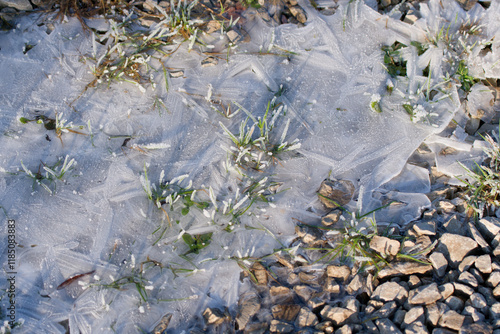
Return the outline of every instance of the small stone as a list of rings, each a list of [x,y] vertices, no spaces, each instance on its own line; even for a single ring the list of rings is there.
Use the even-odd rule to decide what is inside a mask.
[[[475,308],[469,305],[465,307],[462,313],[462,315],[466,316],[470,316],[474,322],[479,322],[484,320],[485,318],[484,314]]]
[[[321,221],[324,226],[330,226],[334,225],[338,223],[343,212],[341,209],[335,209],[330,212],[330,213],[323,217]]]
[[[475,288],[478,286],[478,282],[476,278],[470,273],[465,271],[459,275],[458,282],[465,284],[466,284]]]
[[[353,331],[350,325],[347,324],[343,326],[335,331],[335,334],[352,334],[353,332]]]
[[[390,264],[392,265],[384,268],[378,272],[378,278],[382,279],[387,277],[398,276],[406,276],[414,274],[427,274],[431,272],[433,268],[431,265],[428,265],[417,262],[394,262]]]
[[[458,268],[460,272],[462,272],[466,271],[473,265],[477,258],[478,257],[474,255],[470,255],[470,256],[465,257],[460,264]]]
[[[225,317],[224,313],[220,310],[216,308],[208,308],[203,312],[203,316],[207,325],[218,325],[224,322],[225,318]]]
[[[436,272],[436,273],[439,277],[443,277],[446,272],[447,267],[448,263],[445,257],[442,253],[438,252],[434,252],[429,256],[429,260],[431,263]]]
[[[496,258],[500,257],[500,245],[498,245],[493,251],[492,253],[494,257],[498,257]]]
[[[477,243],[482,250],[486,253],[490,253],[491,249],[489,245],[476,228],[473,223],[469,222],[468,225],[470,234],[472,237]]]
[[[458,214],[455,214],[443,224],[443,226],[448,233],[461,235],[462,236],[466,236],[467,234],[467,229],[463,221],[459,218]]]
[[[216,20],[212,20],[207,23],[206,30],[207,33],[210,34],[221,29],[221,25],[219,21]]]
[[[325,284],[324,289],[324,291],[331,293],[337,294],[340,293],[340,285],[336,282],[334,278],[328,277]]]
[[[318,324],[318,320],[316,315],[308,308],[306,307],[302,307],[299,312],[296,319],[295,324],[296,326],[300,328],[305,327],[314,326]]]
[[[315,326],[315,329],[321,331],[325,333],[333,333],[334,331],[333,326],[331,321],[325,321],[321,322]]]
[[[298,275],[299,279],[301,283],[306,284],[313,286],[319,287],[320,286],[318,273],[313,272],[309,273],[304,272],[300,272]]]
[[[176,70],[174,71],[170,71],[169,73],[172,78],[179,78],[184,76],[184,71],[180,70]]]
[[[411,289],[413,289],[419,287],[421,284],[421,282],[417,275],[411,275],[408,280],[408,284]]]
[[[474,276],[477,281],[479,285],[483,285],[484,283],[484,281],[482,273],[476,268],[469,268],[469,272]]]
[[[447,328],[458,331],[463,325],[465,320],[465,316],[461,315],[455,311],[451,310],[449,310],[442,315],[438,322],[439,326]]]
[[[0,7],[7,7],[14,8],[20,11],[29,11],[33,10],[33,8],[31,4],[28,0],[0,0]]]
[[[396,311],[398,307],[397,308],[397,304],[394,300],[389,302],[385,303],[382,307],[373,313],[370,318],[390,318]]]
[[[406,327],[418,320],[423,321],[424,319],[424,308],[421,306],[417,306],[419,307],[414,307],[409,310],[406,314],[404,320],[402,324],[403,327]]]
[[[426,285],[410,291],[408,299],[409,303],[413,305],[424,304],[426,305],[434,303],[442,298],[441,294],[436,283],[431,283],[433,284]]]
[[[405,330],[405,334],[427,334],[429,333],[426,327],[420,322],[415,322],[417,323],[410,324]]]
[[[393,300],[397,302],[401,305],[408,297],[408,293],[402,286],[397,283],[393,282],[386,282],[386,283],[379,285],[375,290],[372,295],[372,299],[378,300],[386,302],[393,301]]]
[[[474,293],[474,289],[471,287],[467,285],[459,283],[454,282],[453,284],[454,286],[456,296],[457,295],[462,297],[467,298]]]
[[[376,319],[375,322],[380,334],[402,334],[401,332],[391,320],[384,318],[382,319]]]
[[[441,200],[443,201],[439,201],[435,204],[436,210],[437,208],[438,213],[451,213],[455,212],[455,205],[453,205],[450,201],[446,200]]]
[[[210,56],[201,61],[201,66],[203,67],[207,67],[216,66],[218,63],[218,59],[216,57]]]
[[[306,303],[311,299],[313,294],[315,291],[314,289],[308,286],[304,285],[295,285],[293,289],[297,295],[298,296],[302,299],[302,301]]]
[[[458,265],[468,253],[477,247],[477,243],[470,238],[454,234],[446,233],[441,236],[438,243],[437,250],[445,255],[449,261],[449,265],[456,268]]]
[[[393,256],[397,255],[400,249],[400,245],[399,241],[385,237],[381,236],[374,236],[371,240],[369,244],[369,247],[383,256],[385,255],[389,255]]]
[[[493,326],[484,322],[477,322],[479,323],[468,324],[464,325],[459,331],[459,334],[491,334],[493,331]]]
[[[438,287],[442,297],[442,299],[446,299],[454,293],[454,285],[451,283],[446,283]]]
[[[272,320],[270,326],[270,331],[276,333],[290,333],[294,331],[294,326],[283,321],[277,320]]]
[[[444,302],[450,309],[455,311],[460,312],[463,310],[464,306],[464,301],[461,299],[455,296],[449,296]]]
[[[400,309],[396,311],[393,317],[393,321],[396,325],[400,326],[403,322],[407,312],[403,309]]]
[[[277,297],[289,295],[290,293],[290,289],[286,287],[282,286],[272,286],[269,291],[271,296],[273,297]]]
[[[294,7],[289,7],[290,12],[300,23],[304,24],[307,20],[307,18],[305,12],[301,7],[297,6],[292,6]]]
[[[412,25],[419,19],[418,16],[417,16],[413,14],[407,14],[404,19],[404,22],[409,24]]]
[[[271,309],[272,314],[275,319],[284,320],[284,321],[293,322],[295,319],[301,308],[299,305],[289,304],[285,304],[287,305],[274,305]]]
[[[171,312],[163,316],[159,322],[155,327],[152,332],[154,334],[160,334],[167,333],[167,328],[171,320],[172,316]]]
[[[258,284],[261,285],[267,285],[268,281],[267,271],[262,264],[258,263],[260,262],[255,262],[250,269],[251,273],[252,272],[256,279]]]
[[[369,296],[371,296],[373,292],[372,279],[372,275],[370,274],[367,276],[363,276],[359,274],[356,274],[349,284],[346,289],[347,293],[351,295],[365,293]]]
[[[351,270],[348,266],[344,265],[340,266],[331,265],[327,266],[327,276],[333,278],[338,279],[344,282],[348,279],[351,274]]]
[[[436,327],[440,318],[442,314],[443,314],[450,309],[443,303],[434,303],[436,304],[431,304],[426,306],[425,309],[426,323],[434,327]]]
[[[343,303],[343,307],[350,310],[354,312],[359,312],[360,303],[359,302],[354,296],[349,296],[345,298]]]
[[[436,223],[432,221],[429,221],[425,222],[419,222],[413,225],[413,227],[417,235],[428,235],[432,236],[436,234]]]
[[[353,323],[359,321],[357,313],[347,309],[339,307],[333,307],[327,304],[320,312],[322,319],[330,320],[334,326],[342,326],[347,323]]]
[[[489,312],[491,318],[497,320],[495,319],[500,319],[500,303],[495,303],[490,307]]]
[[[321,240],[322,236],[321,232],[317,229],[304,226],[297,225],[295,228],[295,232],[298,237],[301,238],[304,243],[311,245],[316,245],[319,239],[319,243],[323,243],[323,240]]]
[[[493,271],[489,276],[487,280],[488,287],[489,286],[495,288],[500,282],[500,271]]]
[[[344,206],[350,202],[352,198],[355,189],[353,183],[347,180],[324,180],[321,184],[320,188],[318,191],[319,195],[318,197],[321,203],[326,207],[332,209],[336,208],[339,206]]]
[[[456,334],[456,331],[454,331],[444,328],[434,328],[432,332],[432,334]]]
[[[488,305],[490,305],[490,306],[496,303],[497,301],[492,293],[492,290],[489,288],[484,286],[480,286],[478,289],[478,292],[485,297],[486,300]]]
[[[477,257],[477,258],[475,262],[475,266],[481,273],[486,274],[490,274],[492,271],[491,259],[490,255],[486,255],[488,254]]]
[[[238,312],[236,318],[236,322],[239,329],[243,330],[246,326],[250,320],[260,309],[261,305],[259,297],[254,292],[249,292],[242,295],[239,300],[238,305]]]
[[[326,304],[324,298],[318,297],[314,297],[309,300],[307,304],[311,310],[312,309],[315,313],[316,312],[322,307]]]
[[[499,285],[494,289],[493,289],[492,293],[494,297],[499,298],[500,296],[500,285]]]
[[[482,294],[478,293],[473,293],[470,298],[471,306],[482,311],[483,312],[488,305],[486,300],[484,296]]]
[[[239,34],[239,33],[234,30],[231,30],[227,32],[227,36],[230,42],[234,44],[235,44],[242,40],[243,38],[243,36]]]
[[[485,239],[489,242],[491,242],[500,232],[500,221],[498,218],[492,217],[485,217],[481,219],[478,221],[477,226],[479,230]],[[498,242],[493,243],[492,241],[491,246],[496,247],[498,246]]]

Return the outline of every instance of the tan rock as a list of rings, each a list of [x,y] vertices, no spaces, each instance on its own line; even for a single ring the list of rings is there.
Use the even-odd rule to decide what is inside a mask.
[[[400,245],[399,241],[385,237],[381,236],[374,236],[370,242],[369,247],[373,250],[384,256],[388,255],[393,256],[397,255],[400,249]]]

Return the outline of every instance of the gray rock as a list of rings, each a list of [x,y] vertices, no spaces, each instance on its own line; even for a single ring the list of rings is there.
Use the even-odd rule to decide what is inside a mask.
[[[461,297],[467,298],[474,293],[474,289],[471,287],[467,285],[459,283],[453,283],[455,291],[455,294]]]
[[[277,320],[272,320],[270,326],[270,331],[276,333],[292,333],[294,330],[294,326],[283,321]]]
[[[380,333],[381,334],[402,334],[401,332],[393,322],[388,319],[384,318],[382,319],[377,319],[376,318],[375,323]]]
[[[417,234],[418,235],[428,235],[432,236],[436,234],[436,223],[433,221],[428,221],[426,222],[419,222],[413,225],[413,228]]]
[[[485,315],[475,308],[469,305],[470,306],[466,306],[462,312],[462,315],[471,317],[474,323],[475,322],[479,322],[485,320]]]
[[[399,241],[382,236],[374,236],[370,241],[369,246],[371,249],[383,256],[389,255],[393,256],[397,255],[400,249],[400,245]]]
[[[378,278],[382,279],[387,277],[400,276],[406,276],[416,274],[426,274],[432,271],[433,267],[432,266],[416,262],[394,262],[390,264],[392,265],[384,268],[378,272]]]
[[[334,331],[333,326],[331,321],[323,321],[316,325],[315,328],[316,330],[321,331],[327,333],[333,333]]]
[[[469,285],[470,286],[474,288],[475,288],[478,286],[478,282],[476,278],[470,273],[466,271],[460,274],[458,278],[458,282]]]
[[[436,283],[431,283],[433,284],[426,285],[410,291],[408,299],[408,302],[413,305],[417,305],[424,304],[426,305],[434,303],[442,298],[441,294]]]
[[[301,272],[297,275],[301,283],[307,284],[314,287],[319,287],[320,285],[320,278],[322,273],[320,272]]]
[[[436,272],[436,273],[439,277],[443,277],[445,275],[448,264],[448,262],[443,254],[439,252],[434,252],[429,256],[429,260],[431,263]]]
[[[468,253],[477,247],[477,243],[473,239],[455,234],[446,233],[441,236],[437,248],[437,250],[443,253],[448,260],[449,265],[455,268],[457,268],[459,264]]]
[[[402,286],[397,283],[393,282],[387,282],[378,286],[373,293],[372,298],[373,299],[385,302],[393,301],[393,300],[400,304],[404,303],[404,302],[408,297],[408,293]]]
[[[481,285],[478,289],[478,292],[486,298],[487,304],[491,306],[497,302],[493,294],[492,295],[492,291],[490,288],[482,286]]]
[[[454,296],[449,296],[445,301],[444,299],[445,304],[452,310],[459,312],[463,312],[462,311],[464,308],[464,301],[458,297]]]
[[[340,286],[333,277],[328,277],[325,283],[324,287],[324,291],[331,293],[338,294],[340,293]]]
[[[494,297],[499,298],[500,296],[500,285],[499,285],[494,289],[493,289],[492,293]]]
[[[14,8],[20,11],[29,11],[33,10],[33,8],[29,0],[0,0],[0,7],[7,7]]]
[[[353,330],[351,326],[347,324],[343,326],[335,331],[335,334],[352,334],[353,332]]]
[[[238,305],[238,312],[236,318],[236,322],[238,326],[238,329],[244,329],[252,317],[260,310],[261,304],[258,295],[252,292],[249,292],[242,295],[239,300]]]
[[[478,243],[479,247],[486,253],[490,253],[491,249],[489,245],[476,228],[473,223],[469,222],[468,225],[470,234],[474,240]]]
[[[330,277],[340,280],[344,282],[348,279],[351,274],[351,270],[348,266],[344,265],[340,266],[331,265],[327,266],[327,276]]]
[[[487,280],[487,285],[493,288],[495,288],[500,282],[500,271],[493,271],[489,276]]]
[[[482,322],[477,322],[479,323],[467,324],[463,326],[463,327],[459,329],[459,334],[489,334],[493,333],[493,326],[489,324]]]
[[[462,315],[453,310],[449,310],[442,315],[438,322],[439,326],[447,328],[458,331],[464,324],[465,320],[465,316]]]
[[[418,306],[410,309],[406,314],[403,321],[402,326],[404,328],[417,321],[424,321],[424,309],[422,306]]]
[[[317,291],[312,288],[308,286],[304,285],[295,285],[293,288],[293,289],[299,298],[301,298],[302,301],[306,303],[312,298],[312,295]]]
[[[327,304],[320,312],[322,319],[330,320],[334,326],[342,326],[347,323],[351,323],[359,321],[357,313],[347,309],[339,307],[333,307]]]
[[[446,283],[438,287],[441,294],[443,300],[446,299],[454,293],[454,285],[451,283]]]
[[[307,304],[311,310],[312,310],[315,312],[317,311],[326,304],[325,299],[320,296],[315,296],[308,301]]]
[[[355,295],[363,293],[367,293],[368,296],[371,296],[373,292],[372,277],[371,273],[367,276],[363,276],[360,274],[356,274],[349,284],[346,289],[347,293],[351,295]]]
[[[355,189],[353,183],[347,180],[324,180],[321,184],[320,188],[318,191],[319,195],[318,197],[321,203],[326,207],[332,209],[336,208],[339,206],[344,206],[350,202],[352,198]]]
[[[499,319],[500,319],[500,303],[495,303],[490,307],[489,312],[489,314],[491,318],[496,320]]]
[[[295,325],[300,328],[305,327],[314,326],[318,324],[318,320],[316,315],[308,308],[306,307],[302,307],[299,312],[295,321]]]
[[[294,7],[289,7],[290,12],[299,22],[303,24],[306,23],[307,19],[305,11],[299,6],[292,6]]]
[[[410,324],[405,330],[405,334],[427,334],[429,333],[427,329],[421,322],[417,322],[417,323]]]
[[[462,236],[466,236],[467,234],[467,229],[465,225],[461,219],[459,219],[458,215],[454,214],[450,219],[443,224],[443,226],[448,233],[457,234]]]
[[[365,328],[367,329],[368,333],[379,333],[378,329],[374,322],[371,320],[367,320],[363,322]],[[366,334],[366,331],[365,332]]]
[[[447,200],[442,200],[435,203],[436,210],[437,208],[438,213],[447,213],[449,214],[455,212],[456,210],[455,211],[456,208],[454,204]]]
[[[306,226],[295,225],[295,232],[298,237],[301,238],[304,243],[311,245],[315,245],[324,243],[322,239],[322,234],[317,228],[313,228]]]
[[[218,325],[224,322],[225,321],[225,317],[224,313],[220,310],[216,308],[208,308],[203,312],[203,316],[207,325]]]
[[[477,281],[479,285],[483,285],[484,283],[484,281],[482,273],[476,268],[469,268],[469,271],[474,277]]]
[[[360,304],[358,300],[353,296],[349,296],[345,298],[343,303],[343,307],[350,310],[354,312],[359,312]]]
[[[408,277],[408,282],[409,288],[414,289],[420,286],[421,284],[421,280],[417,277],[419,276],[414,275],[410,275],[409,279]]]
[[[485,217],[481,219],[478,221],[477,226],[479,230],[485,239],[489,242],[491,242],[500,232],[500,220],[494,217]],[[493,248],[494,247],[498,247],[498,243],[492,243]]]
[[[394,300],[389,302],[385,303],[382,307],[373,313],[368,317],[372,318],[390,318],[396,311],[398,307],[397,308],[397,304]]]
[[[483,311],[488,307],[487,302],[485,298],[482,294],[478,293],[473,293],[470,298],[471,305],[475,308],[480,310]]]
[[[335,209],[330,212],[330,213],[323,217],[321,221],[324,226],[330,226],[335,225],[339,222],[340,218],[342,215],[343,211],[340,209]]]
[[[272,314],[275,319],[284,320],[284,321],[293,322],[301,309],[302,308],[298,305],[294,304],[288,304],[284,305],[274,305],[271,309]]]
[[[475,262],[475,266],[481,273],[486,274],[490,274],[492,271],[491,259],[490,255],[484,254],[486,255],[478,256]]]
[[[461,272],[467,271],[475,262],[475,261],[477,258],[477,256],[473,255],[469,255],[471,256],[466,256],[459,265],[458,269]]]
[[[444,328],[434,328],[432,332],[432,334],[456,334],[456,331],[454,331]]]
[[[437,326],[439,320],[442,315],[449,310],[448,306],[447,306],[443,303],[437,303],[435,304],[431,304],[426,306],[425,309],[426,320],[427,324],[428,324],[434,327]]]
[[[407,312],[403,309],[400,309],[396,311],[393,317],[393,321],[396,325],[400,326],[403,322]]]

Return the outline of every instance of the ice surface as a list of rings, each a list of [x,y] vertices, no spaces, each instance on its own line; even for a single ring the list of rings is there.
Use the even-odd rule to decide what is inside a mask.
[[[168,92],[161,70],[152,74],[158,86],[143,93],[132,84],[113,84],[84,90],[93,77],[83,57],[94,52],[91,34],[83,32],[77,19],[57,24],[50,34],[29,15],[21,19],[15,31],[0,33],[0,68],[2,88],[0,95],[1,171],[18,173],[22,163],[35,174],[44,164],[53,165],[62,157],[74,158],[78,164],[57,185],[52,196],[23,173],[2,174],[0,204],[17,224],[16,237],[22,248],[18,248],[18,313],[26,322],[17,332],[65,333],[59,322],[68,320],[72,333],[128,333],[135,333],[140,328],[149,332],[165,313],[175,314],[170,326],[179,332],[201,320],[194,318],[208,306],[227,306],[234,316],[238,298],[248,282],[240,282],[240,266],[245,258],[269,254],[294,234],[295,218],[317,223],[320,213],[316,192],[322,180],[331,173],[332,177],[351,180],[357,189],[349,208],[366,212],[394,201],[392,205],[376,214],[379,222],[404,225],[417,217],[430,202],[424,194],[430,190],[428,171],[406,162],[425,139],[436,154],[438,168],[451,174],[457,174],[456,157],[438,154],[446,146],[455,145],[461,159],[477,159],[480,150],[440,135],[460,108],[456,82],[441,83],[449,69],[443,60],[446,48],[441,42],[419,57],[411,41],[423,41],[441,30],[444,22],[484,19],[487,39],[495,39],[483,63],[474,60],[474,67],[483,68],[487,77],[500,77],[498,61],[500,4],[494,2],[486,12],[477,7],[467,15],[452,1],[431,1],[422,5],[422,18],[413,26],[381,15],[359,1],[343,1],[334,16],[324,16],[315,11],[306,0],[299,3],[307,10],[308,22],[302,29],[293,25],[269,27],[254,13],[248,13],[245,27],[252,39],[212,67],[200,66],[205,56],[181,46],[174,56],[164,59],[165,66],[185,71],[182,78],[169,78]],[[234,198],[240,176],[225,171],[226,153],[221,147],[231,144],[218,122],[235,132],[246,115],[242,112],[228,120],[213,110],[213,100],[226,105],[237,101],[256,117],[263,116],[268,101],[281,89],[278,101],[288,106],[288,141],[299,139],[302,146],[274,167],[271,178],[288,190],[275,196],[274,208],[266,204],[252,206],[253,217],[246,215],[230,234],[209,220],[201,210],[192,209],[186,217],[172,212],[171,228],[165,214],[146,198],[140,179],[146,165],[150,181],[156,183],[163,169],[166,181],[187,173],[199,193],[199,199],[209,202],[208,189],[212,187],[218,202]],[[403,50],[410,78],[392,78],[393,94],[387,92],[388,75],[383,66],[382,45],[391,45],[396,40],[409,46]],[[93,137],[64,132],[60,139],[36,123],[21,124],[18,117],[55,116],[56,112],[88,134],[90,121]],[[163,264],[163,268],[155,267],[144,273],[149,301],[144,303],[133,283],[120,290],[101,288],[121,277],[140,277],[140,263],[151,259]],[[212,242],[198,254],[183,256],[189,249],[180,238],[183,233],[200,234],[213,232]],[[475,85],[469,105],[475,109],[485,104],[491,94]],[[93,270],[99,278],[87,277],[65,289],[56,289],[66,279]],[[407,103],[431,113],[414,122],[401,105]],[[376,113],[369,106],[377,95],[382,112]],[[161,98],[167,110],[153,108],[156,98]],[[24,43],[36,44],[33,49],[23,55]],[[281,134],[287,122],[281,120],[275,131]],[[422,75],[428,64],[431,70],[430,78]],[[431,98],[427,88],[437,90]],[[7,237],[0,242],[5,250]]]

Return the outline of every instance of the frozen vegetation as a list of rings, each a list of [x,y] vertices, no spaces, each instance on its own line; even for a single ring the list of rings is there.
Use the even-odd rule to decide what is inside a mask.
[[[22,322],[15,333],[65,333],[61,322],[68,321],[71,333],[137,333],[139,328],[149,332],[166,313],[174,314],[169,327],[179,332],[189,327],[207,306],[227,307],[233,314],[240,295],[248,288],[248,280],[240,281],[241,268],[250,265],[246,258],[265,256],[292,242],[296,220],[311,221],[324,214],[316,193],[325,177],[352,181],[356,190],[348,209],[365,213],[394,201],[398,204],[376,211],[377,222],[404,225],[417,218],[431,202],[424,194],[431,191],[428,169],[406,163],[411,155],[425,141],[440,172],[456,177],[465,174],[458,161],[469,167],[481,160],[485,141],[467,142],[467,115],[481,111],[486,122],[495,117],[490,102],[494,95],[479,79],[500,78],[500,2],[493,1],[487,10],[478,5],[466,12],[453,0],[422,2],[419,19],[413,24],[400,21],[397,9],[383,16],[361,1],[343,1],[334,15],[324,16],[305,1],[299,1],[308,16],[304,27],[289,24],[270,26],[253,10],[247,11],[243,26],[251,40],[232,44],[223,28],[209,35],[197,30],[183,43],[161,44],[175,28],[167,18],[147,29],[101,18],[87,21],[94,31],[84,30],[76,17],[48,23],[36,14],[19,17],[15,29],[0,33],[0,148],[0,202],[4,221],[15,219],[16,257],[16,318]],[[3,254],[7,254],[7,228],[0,241]],[[438,154],[451,146],[458,154]],[[219,53],[207,61],[207,51]],[[8,298],[2,298],[2,308],[8,307]],[[214,67],[201,65],[216,60]],[[1,286],[9,284],[2,275]],[[6,255],[2,263],[8,272]]]

